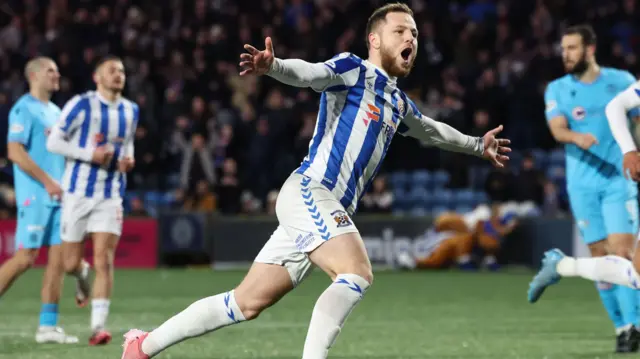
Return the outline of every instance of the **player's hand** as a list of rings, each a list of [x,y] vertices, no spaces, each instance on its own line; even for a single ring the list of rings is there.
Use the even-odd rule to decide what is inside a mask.
[[[62,189],[59,184],[55,181],[51,180],[46,183],[45,184],[45,188],[51,199],[58,201],[60,201],[62,197]]]
[[[131,158],[129,157],[125,157],[118,162],[118,167],[119,171],[125,173],[129,172],[133,169],[135,165],[135,161]]]
[[[623,161],[623,166],[624,174],[627,179],[631,179],[638,182],[640,181],[640,152],[636,151],[627,152],[624,156]]]
[[[504,167],[504,162],[508,161],[509,157],[503,154],[511,152],[511,148],[507,146],[510,144],[510,140],[506,139],[496,138],[496,135],[503,130],[503,126],[501,125],[496,128],[488,132],[483,136],[484,146],[484,150],[483,157],[488,160],[491,161],[494,166],[500,168]]]
[[[101,166],[106,166],[110,164],[114,154],[113,150],[110,146],[103,145],[96,147],[93,153],[92,162]]]
[[[245,43],[244,48],[248,53],[244,53],[240,55],[241,61],[239,65],[243,69],[240,73],[240,76],[249,75],[249,74],[262,75],[266,74],[270,70],[275,58],[272,41],[270,37],[266,37],[265,42],[265,50],[261,51],[250,45],[246,44]]]
[[[589,133],[580,133],[575,136],[574,142],[577,146],[584,150],[588,150],[589,148],[595,144],[599,144],[597,138],[593,135]]]

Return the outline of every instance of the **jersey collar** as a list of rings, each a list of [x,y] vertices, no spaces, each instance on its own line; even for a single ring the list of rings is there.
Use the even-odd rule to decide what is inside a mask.
[[[397,83],[397,77],[395,77],[389,76],[387,72],[383,69],[374,64],[367,60],[364,60],[368,66],[370,66],[376,69],[375,74],[379,76],[380,75],[384,76],[386,78],[393,83]],[[374,77],[373,72],[372,74],[368,74],[367,77]]]
[[[97,97],[100,101],[101,102],[109,106],[114,107],[119,106],[122,100],[122,97],[118,98],[117,100],[113,102],[108,100],[101,95],[97,90],[96,93],[95,91]]]

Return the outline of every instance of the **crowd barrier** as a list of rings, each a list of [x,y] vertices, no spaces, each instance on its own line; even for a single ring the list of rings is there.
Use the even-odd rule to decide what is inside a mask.
[[[153,268],[166,263],[165,259],[175,255],[190,256],[204,256],[215,266],[220,266],[251,262],[278,225],[275,217],[223,217],[204,214],[178,212],[161,214],[157,220],[132,218],[125,219],[122,238],[117,251],[115,263],[118,268]],[[573,222],[570,218],[529,218],[523,220],[514,232],[504,239],[499,261],[504,264],[513,264],[537,267],[544,251],[555,246],[568,253],[584,255],[584,249],[577,237]],[[376,216],[354,216],[354,221],[359,229],[373,264],[394,267],[397,253],[401,251],[420,251],[420,237],[432,224],[431,218]],[[0,264],[14,253],[15,220],[1,220],[0,225]],[[41,265],[46,262],[46,250],[41,252],[35,265]],[[87,241],[86,258],[91,259],[91,241]]]

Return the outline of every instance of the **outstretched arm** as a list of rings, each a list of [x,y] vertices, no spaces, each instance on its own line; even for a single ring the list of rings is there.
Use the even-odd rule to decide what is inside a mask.
[[[464,153],[484,158],[491,161],[497,167],[504,167],[504,162],[510,159],[503,153],[507,153],[512,150],[507,146],[511,142],[506,139],[497,139],[496,136],[504,128],[500,126],[488,132],[482,138],[469,136],[462,133],[447,124],[434,120],[421,114],[413,102],[409,101],[409,108],[403,122],[398,128],[398,132],[403,135],[413,137],[446,150]]]
[[[317,91],[323,91],[330,87],[337,86],[353,86],[358,79],[359,62],[347,53],[341,54],[324,63],[311,63],[298,59],[280,59],[275,57],[272,40],[269,36],[265,40],[265,50],[261,51],[248,44],[243,47],[247,52],[240,55],[241,76],[252,74],[269,76],[285,84],[297,87],[309,87]]]

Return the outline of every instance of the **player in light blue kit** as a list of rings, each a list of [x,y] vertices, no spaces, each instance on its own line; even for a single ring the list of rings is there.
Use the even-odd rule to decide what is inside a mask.
[[[78,343],[78,337],[68,335],[57,326],[58,312],[58,304],[62,286],[63,274],[60,232],[60,197],[62,193],[59,183],[63,173],[65,161],[64,157],[49,152],[46,148],[46,138],[49,129],[57,120],[60,114],[60,108],[50,101],[53,92],[58,90],[60,76],[55,62],[48,58],[39,57],[27,62],[25,74],[29,83],[30,92],[22,96],[13,106],[9,115],[8,148],[8,157],[14,164],[14,180],[18,212],[15,255],[0,268],[0,296],[4,293],[16,279],[32,265],[41,247],[49,247],[48,262],[44,275],[42,291],[42,304],[40,316],[40,325],[35,337],[37,343]]]
[[[557,141],[565,144],[566,158],[567,188],[573,214],[576,220],[584,241],[588,244],[592,257],[600,257],[612,254],[631,259],[638,229],[637,185],[624,177],[622,170],[622,152],[612,133],[604,111],[609,101],[636,81],[629,72],[610,68],[600,67],[595,60],[596,37],[590,26],[582,25],[567,29],[562,39],[563,61],[567,74],[549,84],[545,93],[546,115],[552,134]],[[614,324],[617,336],[616,352],[628,352],[637,351],[640,338],[638,330],[638,292],[632,288],[599,281],[597,287],[603,304]],[[542,269],[531,283],[528,295],[529,302],[536,302],[547,286],[556,282],[560,278],[555,265],[564,255],[558,249],[546,252]],[[626,115],[633,117],[638,115],[637,108]]]

